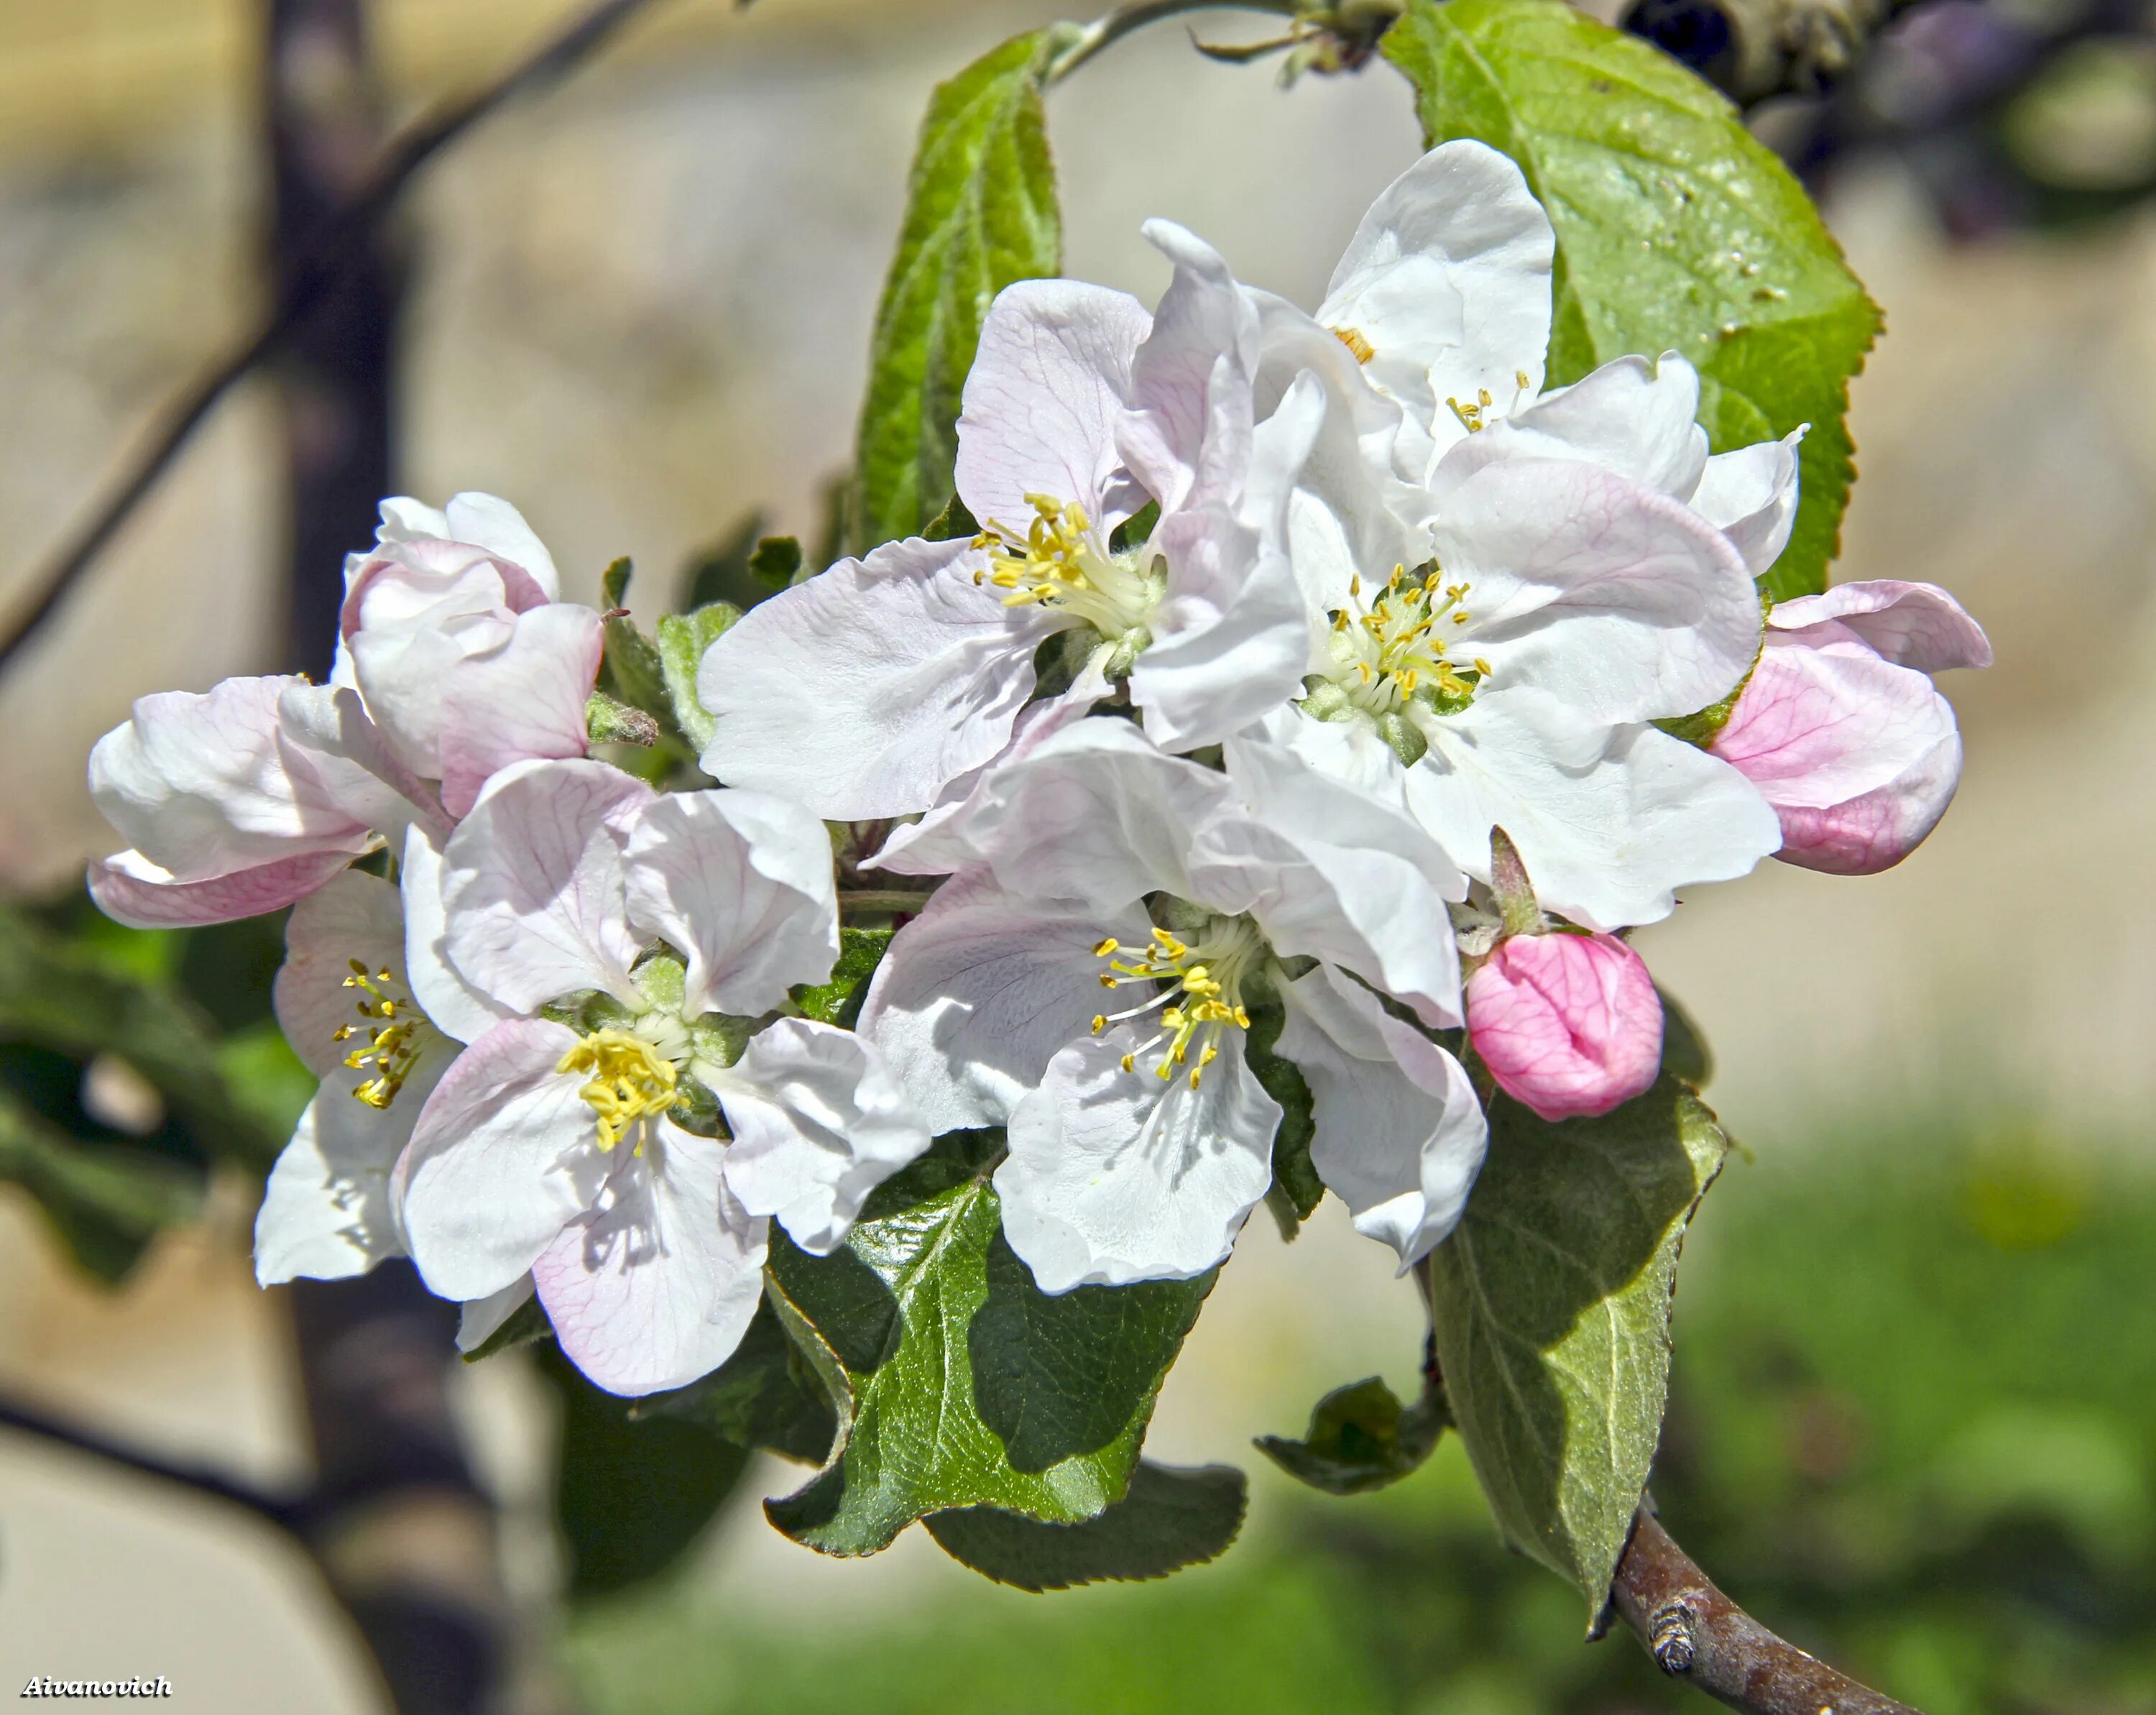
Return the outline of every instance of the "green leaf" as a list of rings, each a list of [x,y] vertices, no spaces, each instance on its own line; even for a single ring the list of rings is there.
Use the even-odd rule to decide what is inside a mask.
[[[1312,1096],[1298,1066],[1272,1051],[1286,1021],[1284,1009],[1276,1000],[1251,1009],[1252,1023],[1245,1043],[1247,1057],[1255,1076],[1283,1110],[1274,1145],[1272,1182],[1265,1199],[1284,1239],[1291,1241],[1326,1194],[1309,1153],[1314,1130]]]
[[[468,1363],[478,1363],[507,1351],[552,1338],[553,1331],[544,1308],[536,1295],[526,1298],[477,1347],[462,1354],[462,1361]]]
[[[937,516],[925,526],[921,533],[926,540],[938,542],[973,537],[980,534],[980,525],[961,498],[954,493]]]
[[[615,742],[649,748],[659,742],[662,730],[654,716],[619,701],[603,692],[594,691],[587,701],[586,721],[588,738],[593,743]]]
[[[1001,1235],[998,1203],[987,1177],[1000,1150],[1000,1133],[954,1133],[875,1194],[845,1245],[826,1258],[810,1258],[773,1234],[771,1270],[785,1297],[828,1348],[850,1398],[832,1461],[802,1492],[766,1507],[774,1523],[795,1539],[834,1555],[875,1553],[916,1517],[951,1508],[989,1506],[1051,1522],[1074,1523],[1098,1515],[1125,1494],[1158,1389],[1214,1277],[1043,1295]]]
[[[801,581],[805,569],[803,549],[798,538],[790,536],[761,538],[747,560],[746,571],[757,588],[758,598],[787,588]]]
[[[1141,1461],[1124,1497],[1094,1517],[1075,1524],[1046,1523],[989,1507],[959,1509],[930,1515],[924,1522],[932,1536],[953,1558],[998,1582],[1037,1593],[1109,1579],[1154,1579],[1216,1558],[1229,1547],[1240,1530],[1247,1504],[1247,1481],[1241,1471],[1228,1466],[1178,1470]]]
[[[790,1338],[774,1298],[767,1296],[736,1352],[718,1370],[684,1389],[639,1400],[630,1409],[632,1420],[665,1415],[698,1424],[720,1438],[743,1449],[767,1448],[809,1464],[821,1464],[831,1449],[837,1427],[834,1405],[809,1358]]]
[[[750,563],[766,526],[766,516],[760,511],[746,516],[722,537],[693,554],[685,572],[680,606],[685,611],[726,600],[746,609],[766,590],[759,590],[750,577]]]
[[[1385,1487],[1412,1473],[1428,1459],[1449,1420],[1443,1399],[1430,1390],[1412,1407],[1405,1407],[1380,1378],[1373,1377],[1335,1389],[1314,1408],[1307,1432],[1301,1440],[1275,1436],[1258,1437],[1255,1445],[1289,1474],[1312,1487],[1336,1495],[1356,1494]]]
[[[1501,1095],[1490,1102],[1490,1151],[1459,1228],[1426,1261],[1436,1352],[1450,1411],[1507,1542],[1574,1580],[1594,1615],[1601,1612],[1656,1451],[1667,1389],[1671,1297],[1681,1240],[1694,1209],[1719,1168],[1727,1145],[1713,1115],[1683,1081],[1667,1076],[1645,1094],[1603,1117],[1548,1123]]]
[[[841,951],[829,982],[816,988],[796,988],[792,997],[803,1016],[820,1022],[850,1027],[858,1013],[868,983],[884,957],[896,930],[887,927],[870,928],[847,927],[841,929]]]
[[[656,1578],[678,1563],[737,1484],[749,1459],[747,1450],[715,1438],[691,1424],[660,1417],[632,1420],[629,1402],[593,1387],[556,1348],[542,1347],[538,1368],[558,1394],[562,1415],[556,1497],[559,1524],[570,1553],[570,1594],[584,1598],[619,1591]]]
[[[937,88],[923,124],[911,172],[907,209],[872,337],[869,385],[860,428],[851,545],[856,552],[916,532],[942,510],[951,494],[960,396],[988,308],[998,291],[1015,280],[1055,275],[1060,267],[1060,223],[1043,113],[1042,79],[1057,32],[1037,31],[1018,35]]]
[[[193,1219],[201,1207],[203,1182],[178,1163],[120,1142],[93,1142],[74,1136],[0,1086],[0,1177],[29,1191],[80,1267],[110,1285],[127,1276],[158,1231]],[[66,1066],[79,1077],[72,1060]]]
[[[624,614],[607,619],[603,632],[603,656],[596,688],[623,705],[642,711],[664,724],[671,719],[664,673],[657,648],[630,618]],[[614,561],[603,577],[603,593],[609,611],[622,608],[631,574],[630,562],[625,558]]]
[[[1562,0],[1412,0],[1385,40],[1385,54],[1413,84],[1427,141],[1477,137],[1514,158],[1552,220],[1558,242],[1548,382],[1566,384],[1620,355],[1680,352],[1702,372],[1701,422],[1718,452],[1812,425],[1801,449],[1802,501],[1791,542],[1763,584],[1778,599],[1823,589],[1855,470],[1846,426],[1847,388],[1881,321],[1803,189],[1720,94],[1655,47],[1595,22]]]
[[[658,653],[660,659],[667,705],[671,718],[694,752],[700,754],[710,742],[716,724],[696,695],[697,670],[706,648],[741,619],[741,609],[721,601],[701,607],[685,615],[663,617],[658,627]]]
[[[624,606],[628,587],[633,573],[633,562],[629,557],[620,557],[613,561],[603,573],[601,581],[602,611],[610,612]]]
[[[1682,1080],[1697,1090],[1703,1090],[1712,1079],[1713,1058],[1691,1014],[1671,994],[1658,987],[1656,990],[1663,1009],[1664,1030],[1661,1068],[1664,1073]]]

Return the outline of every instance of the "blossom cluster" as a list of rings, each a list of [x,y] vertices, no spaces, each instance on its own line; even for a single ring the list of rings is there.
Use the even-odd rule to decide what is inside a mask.
[[[272,1177],[257,1234],[261,1278],[346,1275],[408,1253],[432,1290],[464,1303],[469,1344],[536,1291],[566,1352],[601,1386],[631,1394],[681,1385],[725,1361],[757,1308],[771,1220],[812,1254],[839,1245],[872,1189],[949,1130],[1002,1128],[994,1182],[1007,1239],[1043,1291],[1199,1275],[1219,1264],[1273,1180],[1284,1094],[1309,1098],[1315,1173],[1408,1268],[1448,1236],[1473,1190],[1498,1089],[1550,1122],[1608,1112],[1652,1084],[1661,1064],[1662,1004],[1625,932],[1669,915],[1681,888],[1741,876],[1766,855],[1841,875],[1891,866],[1938,823],[1959,778],[1959,736],[1931,674],[1989,660],[1982,630],[1932,585],[1860,583],[1775,605],[1759,593],[1796,516],[1799,435],[1712,455],[1697,422],[1701,377],[1680,355],[1618,360],[1565,387],[1547,386],[1554,238],[1516,166],[1481,144],[1430,151],[1376,200],[1314,314],[1241,282],[1202,240],[1164,221],[1145,228],[1173,271],[1158,305],[1069,280],[1012,285],[988,314],[957,423],[956,535],[889,542],[756,605],[701,658],[705,786],[665,793],[586,751],[603,618],[561,599],[547,551],[501,501],[386,502],[379,542],[350,562],[338,661],[327,685],[261,678],[144,701],[92,756],[93,791],[133,848],[93,869],[96,898],[124,922],[196,923],[292,906],[279,1017],[323,1086]],[[862,896],[898,923],[850,1030],[802,1015],[841,949],[834,836],[860,868],[911,880]]]

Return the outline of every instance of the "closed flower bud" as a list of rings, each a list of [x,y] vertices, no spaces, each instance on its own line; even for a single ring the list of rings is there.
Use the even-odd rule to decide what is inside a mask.
[[[1660,1066],[1663,1027],[1661,1004],[1645,964],[1630,947],[1608,934],[1553,933],[1508,937],[1466,984],[1469,1041],[1501,1088],[1547,1121],[1604,1114],[1650,1086]]]

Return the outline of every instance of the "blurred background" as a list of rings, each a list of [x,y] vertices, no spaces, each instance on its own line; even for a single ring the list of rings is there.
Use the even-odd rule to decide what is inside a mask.
[[[342,300],[376,338],[308,342],[232,394],[0,688],[0,1677],[168,1676],[176,1708],[242,1715],[477,1707],[639,1715],[719,1712],[1296,1710],[1498,1715],[1686,1707],[1628,1640],[1584,1646],[1576,1597],[1498,1545],[1454,1442],[1401,1487],[1351,1502],[1296,1491],[1248,1448],[1255,1433],[1296,1433],[1320,1393],[1373,1372],[1408,1390],[1419,1353],[1414,1295],[1328,1204],[1291,1247],[1254,1222],[1166,1389],[1150,1452],[1252,1469],[1252,1520],[1224,1560],[1165,1583],[1032,1598],[986,1584],[913,1533],[876,1561],[825,1561],[767,1529],[755,1502],[800,1473],[760,1462],[662,1578],[608,1594],[645,1564],[594,1548],[649,1515],[653,1425],[623,1429],[523,1353],[444,1373],[442,1325],[386,1271],[370,1296],[255,1289],[249,1179],[307,1093],[267,1020],[276,924],[171,937],[102,930],[79,904],[80,865],[113,845],[82,786],[87,747],[146,692],[326,663],[323,598],[380,493],[491,490],[524,508],[583,600],[614,556],[634,557],[639,618],[661,612],[694,560],[750,518],[813,537],[850,435],[915,128],[932,84],[1004,35],[1058,15],[1044,0],[671,0],[571,76],[475,129],[416,184]],[[1861,475],[1836,575],[1947,583],[1991,630],[1998,666],[1949,680],[1969,742],[1961,798],[1938,835],[1896,872],[1858,882],[1781,868],[1696,896],[1639,944],[1715,1048],[1712,1101],[1743,1143],[1697,1224],[1677,1306],[1676,1394],[1655,1491],[1675,1533],[1759,1618],[1936,1715],[2156,1712],[2156,1179],[2148,1145],[2156,1012],[2156,39],[2148,8],[2104,0],[1935,0],[1911,12],[1830,97],[1769,103],[1758,123],[1811,177],[1888,327],[1853,396]],[[252,326],[306,222],[350,189],[384,133],[447,93],[486,81],[574,12],[559,0],[7,0],[0,23],[0,614],[13,613],[167,399]],[[1417,151],[1406,86],[1385,69],[1297,85],[1199,59],[1173,23],[1130,40],[1052,100],[1070,273],[1154,295],[1166,276],[1137,227],[1164,213],[1209,237],[1245,279],[1313,303],[1367,199]],[[102,1005],[127,983],[164,999],[173,1063],[206,1079],[199,1100],[170,1104],[57,1016]],[[580,1560],[556,1531],[555,1452],[565,1432],[618,1448],[620,1486],[561,1499],[583,1535]],[[239,1502],[134,1473],[4,1422],[57,1426],[245,1487]],[[689,1461],[656,1502],[726,1487]],[[1221,13],[1205,33],[1247,40],[1266,23]]]

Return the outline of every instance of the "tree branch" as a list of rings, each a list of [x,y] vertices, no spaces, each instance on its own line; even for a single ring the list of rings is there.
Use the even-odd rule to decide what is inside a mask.
[[[0,638],[0,670],[3,670],[35,631],[53,614],[227,392],[275,348],[343,273],[349,253],[358,248],[414,175],[435,155],[516,95],[556,80],[583,60],[651,3],[651,0],[600,0],[584,14],[484,89],[442,105],[393,140],[362,187],[299,251],[268,316],[244,341],[174,398],[131,468],[49,564],[26,582],[33,594],[28,606]]]
[[[244,1507],[295,1534],[300,1530],[300,1510],[295,1504],[200,1467],[164,1460],[132,1449],[95,1430],[68,1425],[58,1419],[13,1403],[0,1399],[0,1427],[17,1430],[115,1466]]]
[[[1861,1684],[1785,1641],[1754,1620],[1719,1589],[1664,1530],[1648,1506],[1643,1504],[1617,1574],[1612,1598],[1617,1612],[1666,1674],[1750,1715],[1918,1715],[1918,1712]]]
[[[1293,16],[1301,9],[1297,0],[1128,0],[1082,28],[1049,64],[1043,80],[1049,86],[1060,82],[1087,61],[1127,34],[1168,17],[1205,10],[1238,10]]]

